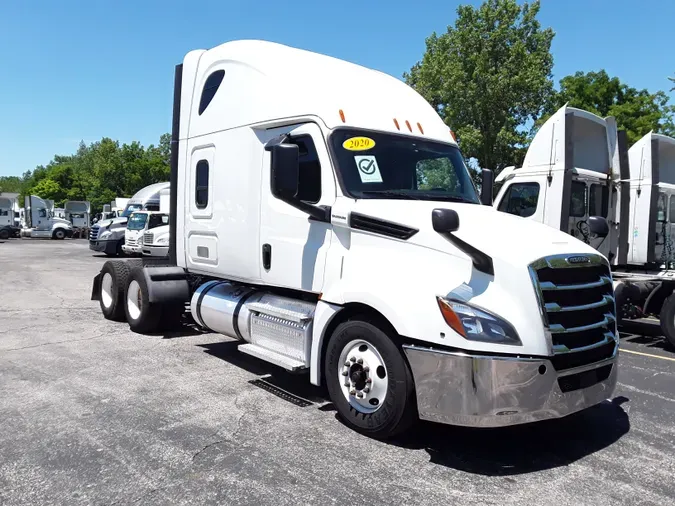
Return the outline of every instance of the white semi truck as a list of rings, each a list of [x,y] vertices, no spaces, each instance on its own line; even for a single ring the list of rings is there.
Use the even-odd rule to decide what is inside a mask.
[[[127,201],[125,209],[119,217],[99,221],[91,227],[89,239],[89,246],[91,250],[104,253],[109,256],[118,256],[123,254],[123,247],[125,240],[125,232],[128,219],[132,212],[140,210],[159,211],[160,199],[160,191],[169,187],[169,182],[163,182],[150,185],[140,190],[131,198]]]
[[[453,135],[433,108],[416,92],[394,77],[326,56],[263,41],[235,41],[211,49],[190,51],[176,68],[171,154],[169,266],[151,266],[123,260],[108,260],[93,281],[92,294],[107,319],[126,320],[134,332],[153,332],[169,324],[189,302],[192,317],[201,327],[241,341],[239,351],[292,371],[306,371],[313,385],[325,384],[341,418],[352,428],[374,437],[388,437],[407,429],[416,418],[466,426],[495,427],[561,417],[599,403],[611,395],[616,384],[618,344],[608,260],[590,246],[556,229],[496,211],[480,201]],[[484,171],[484,188],[492,189],[491,171]]]
[[[609,258],[613,272],[614,293],[620,321],[652,316],[660,318],[665,337],[675,346],[675,297],[670,297],[675,287],[675,278],[671,220],[675,224],[675,139],[649,133],[627,151],[625,132],[617,130],[614,118],[601,118],[586,111],[564,106],[542,126],[529,148],[522,168],[505,168],[496,181],[506,181],[494,201],[499,210],[543,223],[570,233],[592,246]],[[607,236],[594,234],[593,229],[602,228],[605,217],[609,223]]]
[[[67,237],[72,237],[73,231],[73,226],[69,221],[63,218],[55,217],[53,213],[54,209],[53,201],[42,199],[34,195],[25,196],[25,223],[26,227],[21,232],[22,235],[34,238],[48,238],[61,240]]]
[[[84,229],[90,227],[90,220],[91,206],[89,201],[66,201],[64,205],[65,218],[71,222],[76,229]]]
[[[16,206],[15,199],[6,197],[0,197],[0,240],[5,240],[11,237],[20,237],[21,230],[16,224],[14,215]]]

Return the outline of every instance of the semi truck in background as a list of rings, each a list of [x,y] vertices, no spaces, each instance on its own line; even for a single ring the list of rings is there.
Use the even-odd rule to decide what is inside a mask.
[[[385,438],[407,430],[416,418],[466,426],[495,427],[561,417],[599,403],[611,395],[616,383],[618,344],[609,263],[595,248],[561,231],[482,206],[453,135],[433,108],[416,92],[396,78],[333,58],[264,41],[235,41],[211,49],[190,51],[176,68],[171,149],[169,266],[143,266],[123,260],[107,260],[93,281],[92,294],[107,319],[126,320],[134,332],[152,332],[172,324],[188,302],[193,319],[203,328],[241,341],[239,351],[291,371],[306,372],[312,385],[324,385],[345,424],[372,437]],[[491,171],[483,171],[483,188],[492,193]],[[602,312],[590,301],[603,302]]]
[[[160,191],[160,200],[159,211],[135,211],[130,215],[125,232],[125,243],[122,250],[129,255],[141,255],[159,257],[168,257],[169,237],[170,232],[169,221],[169,188]]]
[[[89,246],[91,250],[104,253],[109,256],[119,256],[124,254],[123,248],[125,240],[125,232],[129,216],[135,211],[143,210],[152,211],[159,211],[160,199],[160,193],[162,189],[166,189],[170,186],[168,182],[163,182],[150,185],[140,190],[132,197],[127,201],[126,206],[121,215],[118,217],[99,221],[91,227],[89,239]]]
[[[42,199],[34,195],[25,196],[25,226],[20,235],[35,238],[48,238],[61,240],[67,237],[72,237],[73,231],[73,226],[68,220],[56,217],[53,214],[54,206],[52,201]]]
[[[5,240],[11,237],[20,237],[21,229],[16,224],[14,214],[15,216],[15,199],[6,197],[0,197],[0,240]]]
[[[543,125],[531,143],[522,168],[507,167],[495,180],[505,182],[495,199],[495,207],[501,211],[543,223],[566,232],[589,244],[608,258],[612,266],[614,294],[619,323],[649,317],[659,318],[666,339],[675,347],[675,274],[670,222],[675,223],[675,139],[649,133],[628,150],[625,132],[619,131],[614,118],[601,118],[589,112],[564,106]],[[606,310],[608,303],[597,307],[598,312]],[[609,222],[605,232],[603,223],[605,219]]]
[[[66,201],[64,205],[65,219],[69,220],[75,229],[85,229],[90,227],[90,221],[91,205],[89,201]]]

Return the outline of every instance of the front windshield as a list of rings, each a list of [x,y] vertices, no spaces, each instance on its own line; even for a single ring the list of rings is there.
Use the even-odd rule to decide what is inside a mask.
[[[127,230],[140,230],[144,229],[147,219],[148,214],[142,213],[133,213],[130,217],[127,224]]]
[[[128,204],[121,216],[124,217],[129,217],[134,211],[141,210],[142,206],[139,204]]]
[[[346,193],[355,198],[392,198],[479,203],[479,200],[460,151],[456,146],[407,136],[349,129],[338,129],[331,136],[332,148]]]

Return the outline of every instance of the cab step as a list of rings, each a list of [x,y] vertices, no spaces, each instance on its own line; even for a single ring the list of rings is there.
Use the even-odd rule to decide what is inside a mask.
[[[289,371],[295,372],[306,368],[305,364],[301,361],[289,357],[254,344],[242,344],[238,348],[241,352],[281,367]]]

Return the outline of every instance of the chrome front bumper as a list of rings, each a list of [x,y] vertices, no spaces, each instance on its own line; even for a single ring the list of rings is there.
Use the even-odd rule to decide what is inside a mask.
[[[142,254],[155,257],[164,257],[168,256],[168,246],[160,246],[144,245],[142,248]]]
[[[420,419],[455,425],[478,427],[496,427],[520,424],[562,417],[595,405],[612,396],[617,380],[617,344],[613,356],[607,360],[589,365],[557,372],[548,359],[470,355],[465,353],[444,351],[415,346],[403,346],[414,377]]]

